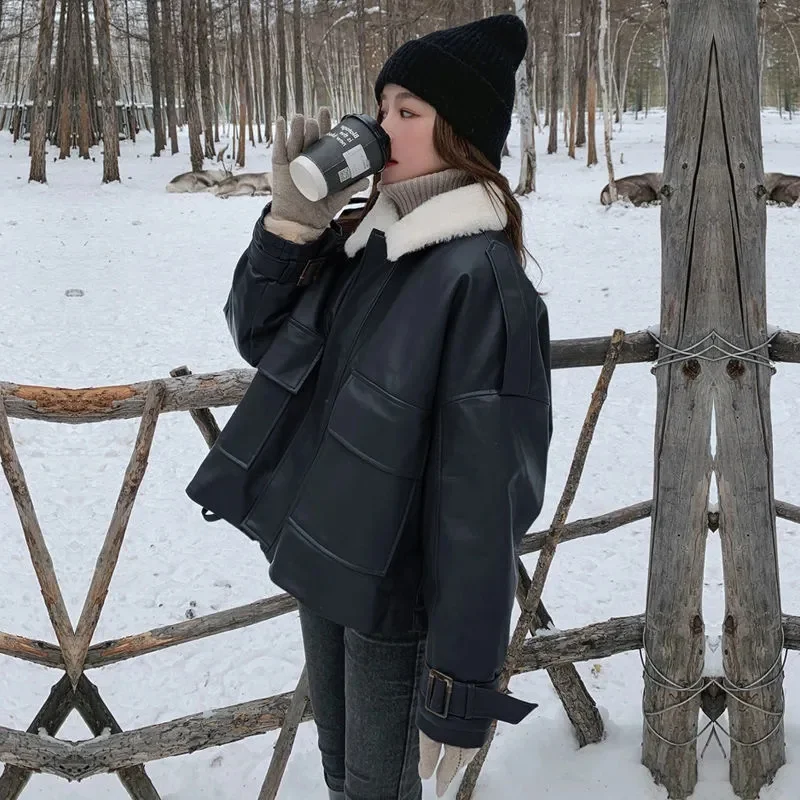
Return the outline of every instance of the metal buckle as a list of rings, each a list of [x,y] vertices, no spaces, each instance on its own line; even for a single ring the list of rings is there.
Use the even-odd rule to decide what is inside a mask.
[[[426,696],[426,702],[425,706],[428,711],[434,715],[443,719],[448,717],[454,682],[452,678],[434,669],[430,669],[428,686]],[[430,704],[432,699],[435,686],[435,679],[441,680],[446,685],[445,694],[444,709],[442,713],[432,709]]]
[[[297,286],[304,287],[310,284],[316,280],[320,272],[321,267],[323,266],[326,260],[325,257],[319,257],[308,260],[299,277],[296,284]]]

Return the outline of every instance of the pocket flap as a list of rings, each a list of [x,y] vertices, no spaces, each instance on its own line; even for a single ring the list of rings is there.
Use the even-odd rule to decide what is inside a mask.
[[[396,475],[416,479],[421,474],[426,452],[428,425],[428,416],[425,410],[400,400],[357,372],[352,372],[337,398],[327,431],[344,446],[378,468]]]
[[[257,368],[260,373],[277,383],[293,394],[297,394],[303,383],[318,361],[323,351],[324,337],[319,334],[300,325],[293,318],[289,318],[288,323],[281,332],[277,335],[259,363]]]

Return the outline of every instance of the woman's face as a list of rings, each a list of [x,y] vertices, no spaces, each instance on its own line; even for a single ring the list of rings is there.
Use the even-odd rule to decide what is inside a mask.
[[[448,167],[435,150],[433,140],[433,130],[436,112],[432,106],[397,84],[387,84],[383,89],[380,106],[382,119],[381,125],[391,139],[391,159],[381,173],[381,184],[389,184],[442,170]]]

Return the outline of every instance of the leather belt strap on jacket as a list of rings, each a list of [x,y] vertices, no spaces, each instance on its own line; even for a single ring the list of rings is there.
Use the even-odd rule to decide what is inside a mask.
[[[538,704],[524,701],[497,690],[458,681],[434,669],[430,669],[425,694],[425,709],[435,716],[442,718],[454,717],[463,719],[486,718],[517,724],[529,714]]]

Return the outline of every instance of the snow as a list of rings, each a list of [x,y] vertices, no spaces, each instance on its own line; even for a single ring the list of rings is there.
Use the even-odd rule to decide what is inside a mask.
[[[264,199],[167,194],[165,183],[189,167],[187,141],[181,139],[181,154],[152,159],[150,136],[122,143],[121,184],[101,186],[101,159],[56,161],[50,147],[47,185],[28,184],[28,144],[0,132],[0,254],[3,264],[0,380],[68,387],[99,386],[164,377],[177,365],[204,372],[244,366],[231,343],[221,312],[235,262],[247,243]],[[183,491],[205,451],[205,443],[188,414],[166,414],[160,419],[147,470],[94,641],[130,634],[245,603],[276,593],[257,547],[224,523],[208,526]],[[546,156],[544,135],[537,134],[539,193],[523,200],[528,245],[541,268],[553,339],[609,335],[614,328],[656,330],[659,319],[660,210],[598,204],[606,173],[560,154]],[[578,750],[565,714],[544,672],[520,676],[511,683],[515,695],[540,702],[538,709],[517,727],[502,725],[474,798],[484,800],[528,795],[561,800],[664,800],[666,793],[640,764],[642,669],[638,652],[576,665],[607,721],[607,739]],[[89,672],[124,730],[294,689],[303,662],[300,632],[295,614]],[[74,426],[12,420],[12,429],[70,615],[76,622],[137,432],[138,420]],[[650,521],[643,520],[613,532],[560,544],[543,597],[558,631],[644,610]],[[619,366],[612,382],[570,518],[587,517],[650,498],[656,386],[648,364]],[[146,766],[164,800],[257,796],[275,742],[276,732]],[[0,479],[0,630],[54,641],[7,485]],[[545,506],[535,528],[547,528],[555,510],[599,368],[554,373],[555,432]],[[768,298],[770,325],[800,331],[796,275],[800,209],[768,209]],[[776,497],[800,503],[798,458],[800,367],[780,365],[772,383]],[[0,656],[0,725],[26,729],[59,673]],[[662,169],[665,115],[655,112],[638,120],[627,117],[613,144],[618,176]],[[766,800],[795,798],[800,786],[800,670],[793,652],[786,665],[788,763],[761,796]],[[280,795],[283,800],[325,800],[313,726],[305,723],[299,732]],[[34,775],[22,797],[55,800],[128,797],[115,776],[101,775],[73,785],[47,775]],[[765,169],[797,173],[800,169],[800,123],[763,114]],[[784,611],[797,614],[800,601],[798,529],[779,519],[778,529]],[[708,541],[704,609],[708,635],[718,636],[724,607],[719,539],[712,533]],[[724,757],[713,742],[701,763],[695,800],[732,800]],[[58,736],[75,741],[89,737],[85,724],[73,713]],[[268,170],[269,151],[248,148],[246,171]],[[504,170],[516,185],[518,165],[514,137]]]

